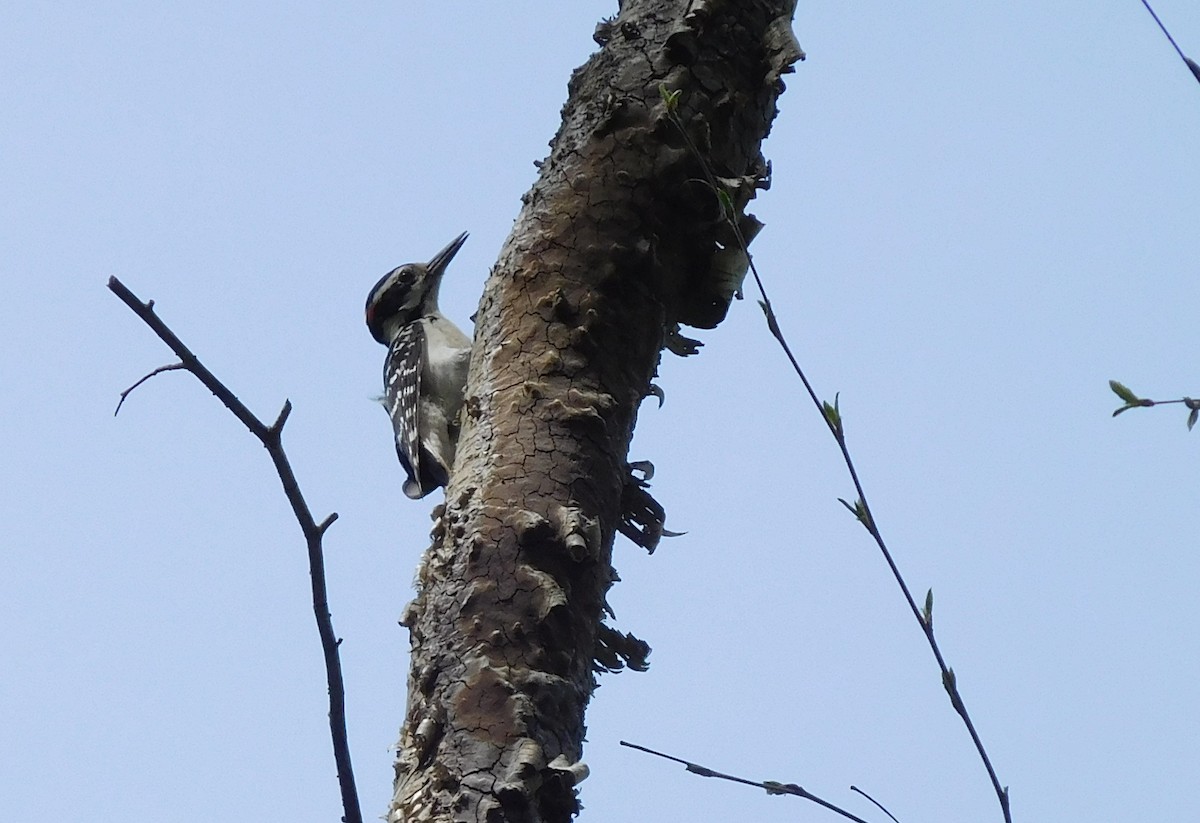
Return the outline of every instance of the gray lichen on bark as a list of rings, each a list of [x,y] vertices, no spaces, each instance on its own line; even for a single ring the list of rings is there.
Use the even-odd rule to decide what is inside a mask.
[[[463,430],[453,475],[418,577],[418,593],[403,615],[413,643],[408,705],[397,756],[395,792],[388,820],[565,821],[578,811],[575,784],[583,778],[584,711],[594,688],[596,668],[643,667],[636,640],[602,625],[606,592],[616,578],[610,558],[629,472],[627,454],[639,404],[648,393],[668,331],[681,324],[710,329],[723,319],[731,299],[729,220],[709,180],[718,179],[741,222],[747,201],[769,182],[760,147],[776,111],[781,76],[802,55],[790,29],[794,1],[629,0],[603,30],[603,46],[571,78],[561,127],[485,287],[478,314]],[[679,92],[673,116],[664,105],[660,88]]]

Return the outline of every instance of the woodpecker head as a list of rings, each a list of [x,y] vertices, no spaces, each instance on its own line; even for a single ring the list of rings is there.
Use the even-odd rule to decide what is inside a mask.
[[[452,241],[427,263],[411,263],[395,268],[378,281],[368,294],[365,311],[368,328],[376,341],[388,346],[400,328],[432,310],[436,310],[439,286],[447,265],[466,241],[468,233],[464,232]]]

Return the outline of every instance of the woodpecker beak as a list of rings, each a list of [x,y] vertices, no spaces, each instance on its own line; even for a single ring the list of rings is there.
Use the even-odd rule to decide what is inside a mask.
[[[430,275],[440,276],[455,255],[464,244],[468,236],[468,232],[463,232],[432,258],[427,265],[427,269]]]

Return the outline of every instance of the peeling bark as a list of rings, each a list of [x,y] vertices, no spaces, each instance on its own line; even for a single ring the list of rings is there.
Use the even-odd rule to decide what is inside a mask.
[[[572,76],[561,127],[484,290],[478,315],[462,436],[446,499],[420,570],[417,596],[404,613],[413,643],[407,714],[400,740],[390,821],[566,821],[578,810],[575,786],[587,773],[581,759],[585,708],[594,688],[596,668],[644,667],[645,645],[602,624],[607,589],[616,578],[610,554],[632,481],[626,459],[639,404],[649,393],[660,354],[682,324],[711,329],[723,319],[746,265],[727,215],[751,238],[758,224],[743,208],[770,179],[759,148],[774,116],[783,73],[802,55],[790,30],[795,0],[626,0],[618,16],[596,28],[602,48]],[[662,92],[679,94],[669,109]]]

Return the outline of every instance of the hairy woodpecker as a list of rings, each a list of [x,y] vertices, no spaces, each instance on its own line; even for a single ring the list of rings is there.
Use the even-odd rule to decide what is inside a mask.
[[[468,233],[462,233],[426,263],[409,263],[391,270],[371,290],[366,301],[366,323],[375,340],[389,347],[383,370],[385,393],[383,400],[393,423],[398,457],[408,476],[402,488],[407,497],[418,499],[447,484],[457,442],[472,341],[438,309],[439,286],[446,267],[467,239]]]

